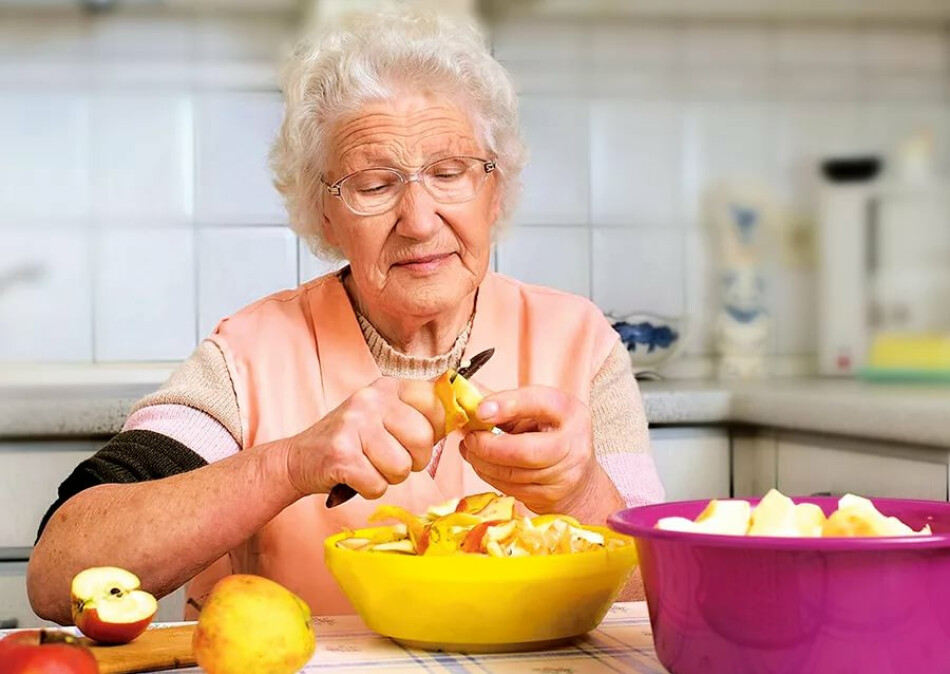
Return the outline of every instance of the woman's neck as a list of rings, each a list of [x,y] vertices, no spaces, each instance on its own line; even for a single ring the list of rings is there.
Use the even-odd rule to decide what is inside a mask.
[[[360,294],[351,274],[345,272],[342,280],[350,300],[359,313],[370,322],[379,334],[395,349],[409,356],[422,357],[435,357],[451,351],[458,337],[462,333],[474,312],[477,290],[473,292],[457,305],[445,312],[429,316],[419,316],[387,312],[383,307],[364,300]]]

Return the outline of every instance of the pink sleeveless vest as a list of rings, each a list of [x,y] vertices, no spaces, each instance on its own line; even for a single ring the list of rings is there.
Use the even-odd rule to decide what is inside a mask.
[[[330,275],[260,300],[221,322],[211,338],[223,351],[237,394],[245,448],[297,434],[312,425],[354,393],[382,375],[367,346],[339,276]],[[495,357],[478,373],[477,381],[492,390],[503,390],[529,384],[556,386],[588,402],[591,382],[618,338],[600,311],[586,299],[522,283],[490,272],[480,286],[477,307],[466,358],[488,347],[496,347]],[[414,512],[423,512],[428,506],[470,493],[491,490],[458,454],[458,433],[447,438],[434,479],[427,472],[413,473],[405,483],[390,488],[382,500],[370,502],[358,497],[330,511],[324,507],[325,495],[308,496],[287,508],[250,539],[192,579],[187,594],[201,601],[216,580],[229,573],[255,573],[279,582],[308,602],[316,616],[353,612],[350,605],[323,564],[323,540],[345,527],[360,528],[380,503],[398,504]]]

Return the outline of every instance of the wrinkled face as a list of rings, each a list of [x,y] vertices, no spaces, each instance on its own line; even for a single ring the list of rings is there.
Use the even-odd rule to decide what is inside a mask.
[[[491,228],[499,213],[499,192],[495,175],[490,175],[474,199],[460,204],[438,204],[419,182],[409,183],[394,209],[379,215],[364,216],[353,214],[340,199],[324,193],[324,232],[328,242],[339,247],[350,263],[353,279],[364,307],[410,317],[432,317],[454,308],[479,285],[488,268],[491,240]],[[436,160],[454,156],[471,156],[488,159],[466,112],[441,96],[403,95],[392,101],[369,104],[337,124],[332,135],[330,161],[323,178],[329,185],[354,171],[376,167],[396,168],[408,174]]]

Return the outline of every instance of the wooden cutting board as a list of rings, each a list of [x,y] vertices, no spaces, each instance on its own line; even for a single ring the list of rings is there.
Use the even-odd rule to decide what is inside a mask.
[[[133,641],[127,644],[108,646],[99,645],[86,639],[81,640],[93,653],[99,665],[101,674],[130,674],[195,666],[196,662],[192,652],[192,638],[195,627],[195,623],[165,627],[158,627],[148,630]]]

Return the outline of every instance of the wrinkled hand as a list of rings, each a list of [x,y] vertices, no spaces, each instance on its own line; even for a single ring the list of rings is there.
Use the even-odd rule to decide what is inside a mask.
[[[574,396],[555,388],[538,386],[530,386],[489,395],[481,402],[478,409],[479,418],[493,423],[506,433],[497,435],[482,430],[466,434],[460,446],[461,453],[482,479],[503,492],[515,497],[536,513],[554,512],[572,514],[583,505],[601,471],[593,450],[593,436],[590,413],[586,405]]]
[[[337,483],[345,483],[369,500],[381,497],[389,486],[404,482],[412,471],[421,471],[428,465],[434,444],[443,436],[444,410],[436,398],[432,382],[402,380],[384,377],[355,393],[314,425],[289,440],[287,467],[289,480],[301,495],[328,492]]]

